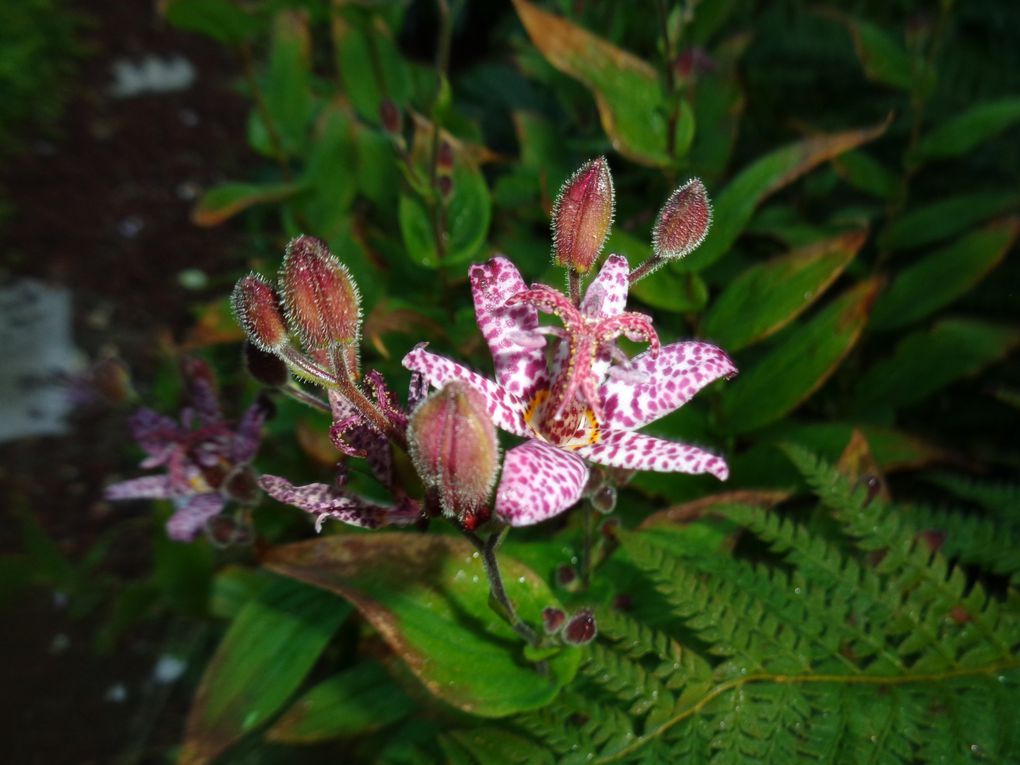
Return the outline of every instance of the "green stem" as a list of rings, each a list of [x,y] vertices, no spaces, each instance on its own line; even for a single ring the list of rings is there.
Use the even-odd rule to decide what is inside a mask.
[[[474,533],[468,531],[464,532],[468,539],[474,544],[481,554],[483,563],[490,585],[490,592],[494,600],[502,607],[510,625],[526,642],[533,646],[537,646],[539,642],[539,636],[531,627],[520,618],[505,589],[498,563],[496,553],[509,531],[510,526],[504,526],[484,540]]]
[[[593,565],[594,523],[594,509],[590,501],[586,501],[581,508],[583,515],[583,543],[581,561],[581,584],[584,591],[588,591]]]
[[[439,122],[439,104],[448,71],[452,36],[452,25],[448,0],[437,0],[438,24],[438,35],[435,65],[437,81],[431,112],[433,131],[431,151],[430,184],[434,195],[433,218],[433,234],[436,246],[437,258],[441,263],[445,254],[445,239],[446,217],[445,201],[438,187],[438,164],[441,136],[441,128]]]

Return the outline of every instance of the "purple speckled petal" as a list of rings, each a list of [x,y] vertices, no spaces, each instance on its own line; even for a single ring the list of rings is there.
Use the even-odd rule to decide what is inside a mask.
[[[104,492],[104,497],[110,501],[141,499],[167,499],[173,495],[170,479],[165,475],[157,475],[155,476],[145,476],[120,482],[107,486]]]
[[[129,418],[129,425],[135,440],[148,456],[143,466],[154,467],[164,461],[172,448],[184,435],[179,425],[173,420],[160,414],[149,408],[140,408]]]
[[[708,343],[692,341],[671,344],[661,348],[657,356],[649,351],[634,357],[628,365],[611,369],[601,389],[602,402],[607,426],[615,430],[628,430],[635,429],[666,415],[683,405],[705,386],[719,378],[733,376],[737,370],[727,355],[717,347]]]
[[[451,380],[463,380],[474,387],[484,395],[486,407],[496,426],[518,436],[527,436],[531,433],[524,420],[525,401],[492,381],[449,359],[426,351],[419,345],[404,357],[402,364],[406,369],[424,374],[432,386],[439,388]]]
[[[608,318],[621,314],[625,309],[629,286],[629,264],[623,256],[614,254],[608,257],[597,275],[588,286],[580,308],[586,317],[596,319]]]
[[[226,500],[219,493],[206,493],[193,496],[177,509],[168,521],[166,527],[168,536],[175,541],[188,542],[193,540],[204,528],[207,521],[218,514],[224,507]]]
[[[297,486],[278,476],[263,475],[258,484],[273,498],[283,503],[292,505],[317,516],[316,528],[320,531],[323,520],[330,518],[355,526],[367,528],[377,528],[384,525],[413,523],[419,515],[404,504],[389,508],[369,504],[357,496],[350,495],[331,485],[319,483]]]
[[[532,440],[511,450],[506,454],[501,479],[496,493],[495,513],[512,526],[524,526],[538,523],[565,511],[579,500],[588,478],[589,470],[584,461],[572,453],[537,440]]]
[[[634,470],[643,470],[659,472],[710,473],[725,481],[729,473],[728,465],[721,457],[693,446],[664,440],[642,434],[624,431],[611,431],[604,434],[602,440],[596,444],[579,448],[576,453],[582,457],[598,464]]]
[[[262,439],[262,429],[268,413],[267,408],[258,401],[247,410],[238,424],[230,448],[230,459],[233,464],[248,463],[255,458]]]
[[[538,313],[533,305],[526,304],[504,305],[509,298],[528,289],[516,267],[504,257],[495,257],[484,264],[472,266],[469,270],[478,325],[489,346],[494,362],[496,380],[513,394],[529,399],[536,388],[547,384],[544,336],[533,331],[538,327]]]

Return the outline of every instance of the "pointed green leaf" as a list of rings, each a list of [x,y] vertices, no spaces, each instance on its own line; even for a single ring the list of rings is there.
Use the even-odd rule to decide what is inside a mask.
[[[446,211],[446,224],[448,235],[447,246],[442,265],[459,265],[472,258],[486,241],[491,219],[491,197],[484,176],[476,165],[465,157],[459,157],[452,174],[453,190]]]
[[[255,205],[281,201],[294,195],[302,188],[296,184],[271,184],[225,183],[207,190],[199,200],[191,215],[192,222],[199,226],[208,227],[216,226]]]
[[[353,127],[349,115],[335,106],[330,106],[320,115],[308,153],[302,184],[305,190],[301,197],[301,210],[307,223],[319,238],[330,240],[346,230],[349,216],[349,208],[356,191],[356,176],[351,171],[355,156]]]
[[[794,409],[820,387],[836,369],[858,339],[866,322],[871,305],[880,287],[880,281],[872,278],[852,288],[814,317],[791,333],[786,340],[750,369],[744,372],[724,390],[720,409],[725,429],[731,433],[747,432],[775,421]]]
[[[773,334],[798,316],[823,294],[855,256],[867,237],[867,231],[857,231],[819,242],[747,269],[731,282],[712,304],[705,316],[699,334],[732,353]]]
[[[337,64],[344,92],[359,115],[371,124],[378,126],[381,102],[387,97],[400,107],[407,103],[411,89],[410,73],[406,62],[400,55],[388,32],[380,21],[364,26],[339,14],[334,14],[332,31]]]
[[[548,661],[545,673],[523,660],[524,641],[489,607],[489,586],[485,570],[474,547],[464,539],[413,533],[381,533],[372,535],[341,535],[325,537],[274,549],[264,561],[271,570],[338,593],[349,599],[432,693],[452,705],[479,716],[498,717],[545,706],[576,673],[580,653],[569,648]],[[542,608],[559,605],[546,583],[518,561],[500,555],[500,565],[506,588],[522,619],[533,625],[539,624]]]
[[[851,36],[857,56],[868,79],[880,83],[909,92],[913,86],[913,63],[907,50],[881,27],[864,20],[840,13],[836,10],[826,13],[844,24]]]
[[[257,595],[239,614],[228,630],[207,667],[188,716],[184,742],[178,762],[182,765],[199,765],[210,761],[238,739],[263,723],[278,711],[299,686],[341,623],[352,612],[349,604],[332,595],[288,579],[277,579]]]
[[[398,207],[398,216],[404,247],[409,257],[414,263],[430,268],[436,268],[440,265],[433,235],[433,226],[429,211],[418,197],[402,193]]]
[[[1020,218],[1011,218],[996,222],[965,236],[946,248],[924,258],[901,272],[877,301],[872,316],[872,326],[877,329],[892,329],[904,326],[926,317],[967,293],[1001,261],[1014,242],[1020,229]]]
[[[679,264],[686,270],[700,270],[715,262],[729,250],[751,219],[756,208],[766,197],[794,181],[818,165],[873,139],[882,134],[887,126],[883,124],[871,128],[819,136],[799,141],[774,151],[758,160],[738,174],[714,200],[713,223],[705,242]]]
[[[966,319],[952,319],[941,322],[930,330],[912,334],[899,343],[893,355],[870,368],[860,379],[856,388],[856,406],[861,411],[884,407],[898,407],[916,402],[958,379],[975,374],[987,366],[1005,357],[1020,343],[1020,329]]]
[[[666,99],[656,71],[648,63],[561,17],[547,12],[524,0],[514,0],[514,6],[531,40],[553,67],[581,82],[594,94],[603,127],[616,150],[633,161],[650,166],[667,166],[672,160],[667,151],[667,132],[668,124]]]
[[[256,32],[259,26],[257,20],[238,5],[228,0],[168,0],[162,7],[165,18],[177,28],[205,35],[225,44],[236,44],[242,42]]]
[[[993,101],[987,101],[973,106],[962,113],[950,119],[922,138],[910,159],[915,165],[931,159],[949,158],[962,155],[999,133],[1020,120],[1020,97],[1011,97]]]
[[[307,14],[297,11],[284,11],[276,15],[267,71],[263,86],[263,93],[266,109],[284,150],[288,154],[297,154],[304,148],[313,107],[311,86],[310,39]]]
[[[868,154],[863,151],[851,151],[843,154],[833,160],[832,164],[838,175],[855,188],[883,200],[891,200],[897,193],[901,182],[897,176]]]
[[[879,248],[887,252],[913,248],[939,241],[966,230],[980,222],[1016,209],[1020,206],[1020,195],[1015,191],[985,191],[944,198],[922,207],[911,210],[890,222],[889,226],[878,237]]]
[[[395,683],[382,665],[377,662],[369,660],[328,678],[311,689],[295,702],[275,723],[266,735],[267,740],[283,743],[306,743],[362,735],[394,723],[415,711],[417,706],[399,685]]]

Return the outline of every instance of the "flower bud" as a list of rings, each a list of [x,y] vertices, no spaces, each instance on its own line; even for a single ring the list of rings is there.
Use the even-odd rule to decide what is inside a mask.
[[[380,122],[384,130],[391,134],[399,134],[401,131],[401,114],[398,106],[392,100],[387,98],[382,101],[379,108],[379,116]]]
[[[498,470],[499,452],[494,425],[487,411],[483,395],[467,383],[453,380],[424,401],[411,415],[407,432],[410,455],[419,474],[428,487],[436,490],[445,514],[458,519],[468,528],[473,528],[487,519],[487,504]]]
[[[544,631],[549,635],[556,634],[563,626],[566,620],[566,616],[565,612],[558,608],[552,606],[544,608],[541,615]]]
[[[275,352],[287,344],[288,334],[280,308],[280,301],[275,290],[261,275],[253,273],[240,279],[235,286],[232,296],[232,306],[236,317],[253,345],[266,352]]]
[[[582,609],[572,616],[563,629],[562,636],[565,642],[572,645],[583,645],[589,643],[596,637],[597,629],[594,615],[590,609]]]
[[[605,157],[599,157],[582,165],[562,186],[554,207],[552,217],[554,262],[582,273],[590,270],[603,247],[611,226],[614,214],[615,196],[612,178]]]
[[[439,144],[436,160],[437,169],[443,173],[448,173],[453,169],[454,161],[454,152],[451,145],[448,141],[444,140]]]
[[[684,257],[700,245],[707,234],[711,221],[711,207],[705,187],[696,177],[674,191],[660,211],[655,223],[652,236],[653,249],[658,259],[667,260]]]
[[[308,349],[325,348],[335,343],[354,344],[359,340],[361,319],[360,294],[348,270],[332,255],[324,242],[311,236],[299,236],[288,244],[280,277],[280,286],[290,323]]]

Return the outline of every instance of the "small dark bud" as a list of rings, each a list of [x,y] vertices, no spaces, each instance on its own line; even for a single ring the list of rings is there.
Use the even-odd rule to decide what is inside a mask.
[[[454,163],[454,152],[452,147],[445,139],[439,144],[436,160],[437,169],[442,173],[448,173],[452,170]]]
[[[577,585],[577,573],[575,567],[565,564],[558,567],[556,571],[556,581],[559,586],[569,590]]]
[[[599,157],[582,165],[562,186],[552,212],[553,259],[556,264],[584,273],[591,269],[603,248],[613,220],[615,201],[615,192],[608,164],[604,157]]]
[[[288,334],[283,318],[277,293],[267,281],[259,274],[251,274],[239,280],[235,286],[232,296],[232,305],[234,313],[251,343],[267,353],[277,351],[287,344]]]
[[[245,343],[244,350],[244,363],[249,374],[258,382],[269,387],[280,387],[288,383],[289,373],[286,364],[276,355],[262,350],[250,341]]]
[[[381,103],[379,109],[379,115],[380,123],[384,130],[391,134],[399,134],[401,131],[402,116],[400,110],[392,100],[388,99],[384,99]]]
[[[237,465],[223,480],[220,489],[228,498],[242,505],[254,505],[259,498],[258,476],[249,465]]]
[[[555,634],[561,630],[566,620],[566,616],[565,612],[558,608],[552,607],[547,607],[542,612],[542,620],[544,629],[547,635],[551,635]]]
[[[944,543],[947,537],[946,532],[938,529],[928,529],[923,531],[918,535],[921,542],[927,549],[930,553],[934,553],[938,552]]]
[[[631,596],[625,593],[616,594],[612,604],[614,609],[625,612],[630,611],[633,607],[633,600]]]
[[[670,260],[684,257],[700,245],[708,233],[711,221],[711,208],[706,189],[701,181],[695,178],[674,191],[660,211],[653,228],[652,240],[654,253],[660,260]]]
[[[614,510],[617,499],[617,492],[615,487],[611,485],[605,485],[596,491],[590,499],[590,501],[594,509],[603,514],[609,514]]]
[[[583,645],[592,641],[597,636],[597,627],[593,612],[589,609],[582,609],[572,616],[563,629],[562,635],[565,642],[572,645]]]
[[[438,189],[444,200],[449,200],[452,194],[453,188],[453,177],[446,175],[438,177],[437,182]]]

